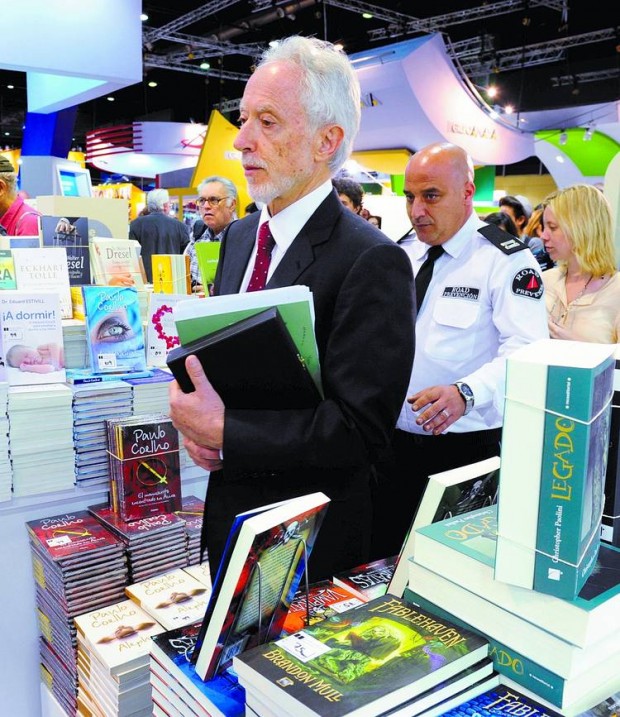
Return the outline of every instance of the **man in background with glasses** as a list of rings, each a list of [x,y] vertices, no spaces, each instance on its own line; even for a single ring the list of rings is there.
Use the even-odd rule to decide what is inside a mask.
[[[233,220],[237,218],[236,213],[238,194],[236,187],[229,179],[221,176],[209,176],[198,185],[198,198],[196,202],[201,218],[194,223],[191,240],[184,252],[190,256],[190,266],[192,291],[203,291],[202,280],[199,270],[195,247],[196,243],[203,242],[220,242],[224,231]]]

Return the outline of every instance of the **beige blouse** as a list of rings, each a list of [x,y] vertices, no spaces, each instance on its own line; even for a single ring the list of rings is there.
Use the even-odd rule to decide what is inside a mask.
[[[584,294],[569,304],[566,297],[565,278],[565,270],[555,267],[542,273],[545,292],[546,306],[550,319],[574,333],[576,340],[599,343],[618,343],[620,339],[620,273],[616,272],[597,292]]]

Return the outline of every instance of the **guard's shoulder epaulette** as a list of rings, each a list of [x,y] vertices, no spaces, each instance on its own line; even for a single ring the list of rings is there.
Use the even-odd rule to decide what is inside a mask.
[[[526,249],[526,244],[518,238],[494,225],[490,224],[478,229],[479,233],[505,254],[511,254]]]

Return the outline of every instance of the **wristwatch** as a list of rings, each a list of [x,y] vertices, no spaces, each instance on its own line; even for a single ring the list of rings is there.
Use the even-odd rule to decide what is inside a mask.
[[[465,410],[463,415],[467,415],[474,407],[474,395],[472,390],[469,385],[463,382],[458,381],[454,383],[465,403]]]

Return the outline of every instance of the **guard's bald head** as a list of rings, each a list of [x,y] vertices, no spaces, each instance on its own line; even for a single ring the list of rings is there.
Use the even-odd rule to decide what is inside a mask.
[[[409,168],[415,171],[436,169],[440,165],[444,170],[448,169],[455,179],[459,178],[463,181],[473,181],[474,177],[474,169],[472,160],[466,152],[460,147],[451,143],[446,142],[442,143],[438,142],[427,146],[418,151],[409,161]]]

